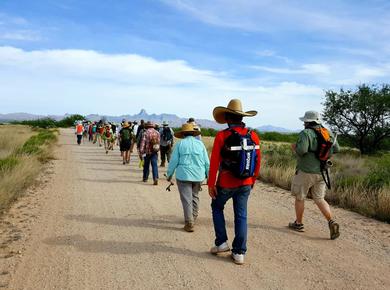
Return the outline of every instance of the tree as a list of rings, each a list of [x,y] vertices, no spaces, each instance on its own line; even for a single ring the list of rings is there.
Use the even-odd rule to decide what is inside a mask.
[[[390,132],[390,84],[384,84],[380,86],[376,85],[363,85],[358,86],[356,90],[346,90],[342,89],[338,92],[331,90],[326,91],[323,116],[325,121],[330,125],[333,130],[338,132],[349,139],[363,154],[374,153],[383,148],[384,144],[389,144]]]
[[[57,126],[60,127],[70,127],[74,126],[76,121],[80,121],[85,120],[85,117],[81,115],[77,114],[72,115],[68,116],[61,120],[57,122]]]

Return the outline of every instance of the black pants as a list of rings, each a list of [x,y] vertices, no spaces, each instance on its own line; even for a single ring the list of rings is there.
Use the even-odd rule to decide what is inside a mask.
[[[161,164],[164,165],[165,165],[165,161],[167,160],[169,162],[171,155],[171,147],[170,145],[168,146],[162,146],[160,147],[161,157]]]
[[[83,135],[77,135],[77,144],[80,145],[83,137]]]

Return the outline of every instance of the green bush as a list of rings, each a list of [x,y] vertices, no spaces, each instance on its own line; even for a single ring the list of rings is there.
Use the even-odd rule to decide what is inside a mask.
[[[386,186],[390,185],[390,153],[388,153],[374,159],[370,166],[370,171],[366,179],[367,180],[367,184],[372,188],[378,189],[383,187]]]
[[[28,140],[25,143],[18,151],[17,149],[17,154],[22,154],[31,155],[40,153],[42,150],[40,147],[45,144],[49,143],[56,140],[56,136],[53,130],[41,130],[38,134],[33,136]]]
[[[57,121],[51,118],[46,118],[33,120],[17,121],[12,122],[12,124],[18,124],[31,126],[33,127],[47,129],[61,127],[61,128],[65,128],[74,126],[76,121],[83,120],[85,119],[85,117],[81,115],[76,114],[67,117],[59,121]]]
[[[1,174],[6,171],[10,170],[15,167],[18,163],[18,160],[16,156],[12,155],[0,160],[0,174]]]

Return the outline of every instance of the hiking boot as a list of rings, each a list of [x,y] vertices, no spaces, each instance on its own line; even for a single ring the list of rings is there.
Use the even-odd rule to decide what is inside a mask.
[[[186,222],[184,228],[185,231],[190,232],[194,232],[194,227],[193,223],[189,222]]]
[[[106,154],[108,154],[108,150],[106,150]]]
[[[158,185],[158,180],[156,178],[153,183],[153,185]]]
[[[123,165],[125,165],[125,161],[123,161]]]
[[[234,263],[238,265],[243,265],[244,263],[244,254],[240,254],[232,253],[231,256],[233,260]]]
[[[147,182],[147,179],[144,179],[141,181],[146,182]]]
[[[294,222],[290,222],[288,226],[291,229],[299,232],[303,232],[305,231],[304,229],[304,225],[296,222],[295,220]]]
[[[230,250],[229,246],[227,242],[222,243],[221,245],[212,247],[210,250],[211,255],[212,254],[216,254],[230,251]]]
[[[330,239],[333,240],[337,239],[340,235],[339,228],[339,224],[332,220],[331,219],[328,223],[330,232]]]

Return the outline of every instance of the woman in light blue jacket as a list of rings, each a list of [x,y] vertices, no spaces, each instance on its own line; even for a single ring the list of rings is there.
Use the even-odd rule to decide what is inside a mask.
[[[196,139],[195,136],[200,135],[200,131],[195,130],[193,125],[188,123],[182,125],[181,131],[175,133],[175,137],[182,139],[175,146],[173,150],[167,173],[168,179],[170,182],[176,170],[176,178],[184,213],[185,225],[184,230],[188,232],[194,232],[194,223],[198,215],[199,205],[199,193],[201,186],[201,184],[207,177],[210,165],[207,151],[202,141]]]

